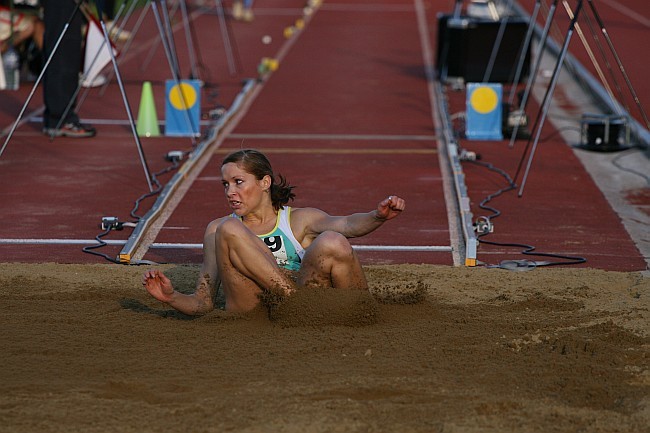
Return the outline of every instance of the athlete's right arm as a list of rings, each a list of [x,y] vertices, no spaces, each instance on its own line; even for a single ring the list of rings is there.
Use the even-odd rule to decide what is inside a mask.
[[[214,310],[213,298],[220,281],[218,275],[216,259],[214,237],[217,221],[213,221],[206,229],[203,245],[204,258],[197,284],[196,290],[191,294],[184,294],[174,290],[170,280],[159,270],[151,270],[144,273],[143,280],[143,285],[152,296],[162,302],[166,303],[175,309],[189,315],[201,315]]]

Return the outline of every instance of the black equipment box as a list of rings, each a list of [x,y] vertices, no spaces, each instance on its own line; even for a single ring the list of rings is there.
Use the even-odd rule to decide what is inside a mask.
[[[528,29],[528,24],[526,20],[516,17],[508,17],[498,21],[489,20],[466,16],[459,16],[443,15],[438,15],[437,51],[436,64],[439,80],[444,81],[459,79],[469,82],[513,83],[516,77],[516,73],[522,51],[524,58],[519,83],[526,79],[530,71],[530,46],[523,47]],[[485,76],[501,26],[503,20],[505,23],[499,48],[493,61],[491,73],[484,81]]]

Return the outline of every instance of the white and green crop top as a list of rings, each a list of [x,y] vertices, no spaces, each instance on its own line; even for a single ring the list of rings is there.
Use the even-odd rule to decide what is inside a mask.
[[[294,236],[290,226],[290,219],[291,207],[284,207],[278,211],[278,213],[275,226],[271,232],[258,236],[267,246],[273,254],[279,266],[291,270],[299,270],[300,268],[302,259],[305,253],[304,249]]]

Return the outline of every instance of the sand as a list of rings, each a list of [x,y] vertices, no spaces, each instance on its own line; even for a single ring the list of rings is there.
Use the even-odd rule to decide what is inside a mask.
[[[152,299],[139,284],[144,268],[114,265],[0,264],[0,432],[387,432],[650,432],[649,311],[650,280],[638,274],[582,269],[540,268],[525,272],[416,265],[367,266],[371,293],[325,290],[302,291],[270,312],[261,308],[246,316],[216,311],[200,318],[187,317]],[[198,272],[198,267],[165,265],[165,270],[179,290],[192,291]]]

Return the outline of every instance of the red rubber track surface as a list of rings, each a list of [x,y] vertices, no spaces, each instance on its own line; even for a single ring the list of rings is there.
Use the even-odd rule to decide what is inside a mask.
[[[369,236],[352,241],[359,245],[450,246],[450,234],[415,6],[412,0],[390,1],[326,1],[295,39],[276,72],[269,76],[247,113],[218,150],[159,233],[156,242],[200,243],[207,222],[228,212],[220,185],[219,164],[225,152],[245,146],[267,151],[276,170],[298,186],[295,206],[316,206],[334,214],[371,210],[385,195],[396,194],[407,199],[407,212]],[[102,216],[117,216],[126,221],[135,199],[148,190],[129,126],[98,124],[99,136],[89,140],[49,139],[41,135],[38,122],[21,125],[0,160],[1,239],[93,239]],[[646,264],[618,218],[568,146],[557,135],[540,149],[523,199],[509,192],[492,203],[503,213],[495,222],[499,226],[489,240],[534,244],[541,251],[580,255],[589,259],[585,266],[614,270],[641,270]],[[207,12],[193,20],[193,29],[198,36],[206,86],[202,94],[204,113],[218,104],[229,106],[245,78],[254,76],[261,56],[274,57],[286,42],[281,32],[302,16],[304,2],[297,0],[258,0],[253,24],[231,23],[243,70],[233,76],[229,74],[216,15]],[[144,60],[157,38],[154,20],[149,16],[137,38],[139,51],[120,66],[133,113],[137,113],[142,81],[153,81],[159,120],[164,117],[163,85],[170,75],[163,51],[159,47],[148,66]],[[100,263],[102,259],[82,252],[80,245],[0,245],[0,261]],[[127,119],[119,90],[114,81],[104,95],[94,88],[79,113],[86,119]],[[452,263],[451,252],[363,252],[363,263]],[[477,205],[484,195],[504,186],[500,178],[478,166],[464,164],[474,214],[481,215]],[[152,172],[166,167],[163,155],[169,150],[191,148],[190,139],[162,137],[141,140]],[[471,142],[484,159],[511,171],[519,158],[521,142],[513,151],[506,143]],[[0,124],[11,125],[31,89],[25,86],[18,92],[2,92]],[[201,262],[201,251],[194,249],[151,249],[144,259],[171,262]],[[451,1],[424,1],[430,44],[435,48],[436,13],[451,11]],[[516,250],[481,245],[478,259],[490,263],[506,258],[521,258]],[[458,111],[463,97],[451,94],[452,111]],[[112,232],[107,239],[126,239],[131,231]],[[97,250],[114,257],[121,248],[110,246]],[[260,134],[304,134],[281,140]],[[38,90],[30,110],[42,104]],[[180,64],[186,64],[186,57],[179,43]],[[263,35],[272,35],[272,44],[261,43]],[[143,202],[143,215],[153,200]],[[367,135],[384,135],[369,140]]]
[[[233,134],[242,138],[228,139],[222,148],[232,150],[241,146],[258,148],[269,153],[275,171],[283,174],[296,186],[297,200],[292,204],[298,207],[314,206],[336,215],[372,210],[388,194],[400,195],[407,200],[407,211],[397,220],[353,243],[362,245],[449,246],[449,233],[434,133],[415,12],[412,1],[359,4],[352,2],[328,2],[316,13],[306,29],[296,36],[297,40],[277,71],[269,78],[259,96]],[[228,213],[218,177],[222,152],[217,153],[158,237],[157,242],[201,242],[204,226],[212,219]],[[451,252],[394,252],[364,253],[360,254],[366,262],[380,263],[420,262],[452,264]],[[255,134],[306,134],[298,139],[259,139]],[[147,257],[156,259],[164,253],[153,249]],[[335,139],[313,138],[317,135],[337,135]],[[375,139],[354,139],[369,134],[380,136]],[[427,137],[423,141],[408,136]],[[394,136],[406,136],[395,141]],[[193,251],[192,258],[201,252]]]
[[[647,0],[591,0],[591,5],[585,0],[578,17],[578,25],[588,46],[586,48],[576,27],[571,38],[569,52],[601,83],[600,75],[589,54],[590,50],[595,60],[614,96],[640,124],[645,125],[642,115],[617,61],[617,56],[646,115],[650,117],[650,82],[647,78],[647,57],[650,26],[650,15]],[[550,34],[561,47],[569,29],[570,17],[560,1]],[[595,17],[594,9],[602,21],[606,32],[614,49],[612,50]],[[534,1],[523,2],[519,2],[531,14]],[[547,15],[541,14],[538,21],[543,27]],[[577,2],[574,0],[567,3],[574,12]]]

